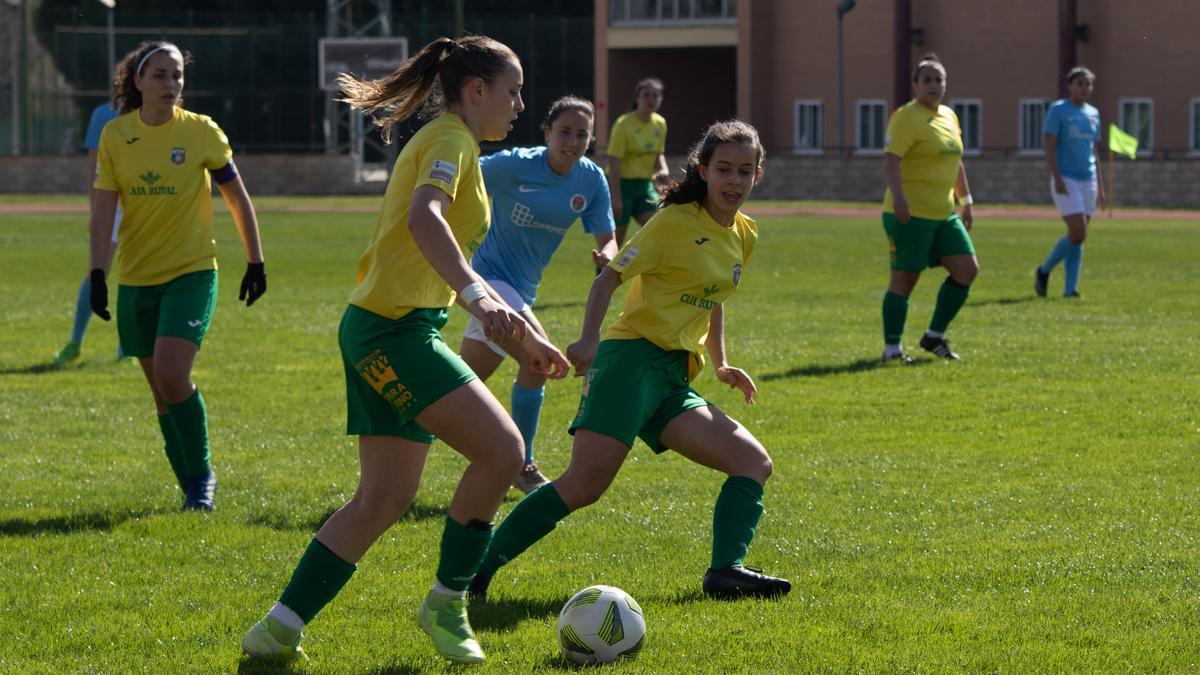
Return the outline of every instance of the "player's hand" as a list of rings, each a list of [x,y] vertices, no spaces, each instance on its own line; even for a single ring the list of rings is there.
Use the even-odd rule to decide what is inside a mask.
[[[961,219],[966,230],[969,231],[972,229],[973,221],[973,207],[969,204],[965,204],[962,209]]]
[[[89,299],[91,310],[99,317],[105,321],[111,320],[111,315],[107,309],[108,299],[108,291],[105,277],[105,273],[103,269],[97,268],[90,271],[90,294]]]
[[[530,331],[528,343],[525,347],[530,359],[530,366],[534,371],[551,379],[561,379],[565,377],[571,368],[561,352],[552,344],[535,331]]]
[[[758,391],[752,379],[745,371],[739,368],[728,366],[723,366],[715,368],[716,377],[722,382],[733,388],[739,389],[743,393],[746,403],[752,405],[754,404],[753,396]]]
[[[520,314],[504,304],[497,301],[490,296],[484,296],[475,302],[481,315],[477,314],[481,321],[486,337],[498,345],[502,346],[512,339],[522,340],[529,334],[530,330],[526,321]]]
[[[592,249],[591,253],[594,263],[597,268],[604,268],[611,262],[611,258],[602,252],[596,249]]]
[[[1068,195],[1068,190],[1066,184],[1062,177],[1056,174],[1053,178],[1056,193],[1062,195]]]
[[[239,301],[245,300],[247,308],[252,304],[267,291],[267,281],[265,271],[265,263],[258,263],[248,263],[246,271],[241,282],[239,297]]]
[[[582,339],[568,346],[567,351],[567,358],[575,368],[574,375],[577,377],[581,376],[587,372],[596,356],[598,344],[594,338]]]
[[[1098,192],[1097,197],[1097,209],[1101,211],[1105,210],[1107,206],[1107,201],[1104,194],[1102,192]]]
[[[909,204],[904,196],[894,196],[893,201],[894,214],[898,222],[902,224],[908,224],[910,217]]]

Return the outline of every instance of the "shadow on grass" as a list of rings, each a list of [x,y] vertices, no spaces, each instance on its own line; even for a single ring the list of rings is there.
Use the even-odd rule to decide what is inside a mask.
[[[298,672],[297,667],[303,663],[302,659],[295,661],[284,661],[276,659],[260,658],[251,658],[243,655],[238,664],[237,673],[245,675],[250,675]]]
[[[1021,304],[1035,301],[1039,299],[1037,296],[1022,296],[1020,297],[998,298],[978,301],[972,300],[968,301],[963,307],[964,309],[996,305],[1006,305]]]
[[[562,608],[563,600],[553,600],[517,598],[490,599],[484,602],[474,601],[470,606],[470,620],[473,627],[480,629],[503,631],[512,629],[522,622],[531,619],[540,619],[557,615]]]
[[[909,364],[891,363],[886,364],[878,358],[866,358],[844,364],[798,366],[783,372],[768,373],[757,378],[761,381],[768,381],[801,377],[817,377],[870,371],[886,367],[890,368],[897,367],[909,368],[923,366],[933,362],[933,359],[916,359]]]
[[[157,509],[141,509],[133,511],[113,512],[97,512],[79,513],[35,519],[17,518],[0,520],[0,535],[17,536],[35,536],[45,534],[68,534],[89,531],[107,531],[127,521],[158,513]]]
[[[341,506],[340,504],[328,508],[318,516],[314,517],[310,514],[296,513],[259,513],[248,518],[244,521],[250,525],[266,527],[278,531],[317,531]],[[448,508],[444,505],[433,505],[417,502],[412,505],[400,521],[420,521],[432,519],[444,519]]]
[[[51,362],[39,363],[21,367],[11,367],[0,370],[0,375],[35,375],[48,373],[82,369],[84,364],[78,360],[74,362],[65,364],[55,364]]]
[[[532,308],[536,311],[551,310],[575,308],[580,308],[586,305],[586,301],[570,301],[572,302],[538,303]]]
[[[416,665],[395,663],[365,672],[375,675],[412,675],[418,673],[426,672],[427,668]],[[456,667],[452,664],[451,667]]]

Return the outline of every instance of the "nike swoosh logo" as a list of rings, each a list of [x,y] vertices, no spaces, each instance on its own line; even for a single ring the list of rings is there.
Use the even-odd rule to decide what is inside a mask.
[[[523,193],[535,192],[541,189],[535,186],[528,186],[523,184],[518,186],[518,192]]]
[[[126,143],[131,145],[135,143],[139,140],[139,137],[134,137],[126,141]]]
[[[204,323],[200,320],[190,320],[187,322],[189,326],[194,328],[198,327]]]
[[[710,239],[706,237],[702,237],[702,238],[694,240],[694,241],[697,245],[701,245],[705,243],[710,240]]]

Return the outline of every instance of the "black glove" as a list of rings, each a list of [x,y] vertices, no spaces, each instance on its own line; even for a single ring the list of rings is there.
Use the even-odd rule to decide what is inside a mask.
[[[108,302],[108,291],[105,277],[105,273],[103,269],[97,268],[90,271],[90,306],[92,310],[97,316],[106,321],[111,320],[111,315],[107,308]]]
[[[255,301],[265,293],[267,289],[267,281],[265,271],[265,263],[248,263],[247,269],[242,279],[239,296],[239,300],[245,300],[247,306],[253,305]]]

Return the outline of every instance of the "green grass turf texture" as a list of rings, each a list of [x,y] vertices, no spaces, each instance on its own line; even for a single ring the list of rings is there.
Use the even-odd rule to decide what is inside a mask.
[[[983,270],[949,336],[964,360],[937,363],[915,346],[944,273],[930,269],[914,293],[905,343],[918,363],[878,367],[881,298],[887,280],[886,243],[877,218],[761,217],[761,242],[726,310],[730,361],[753,374],[761,391],[753,408],[705,372],[695,386],[754,432],[774,457],[765,515],[747,561],[793,580],[792,595],[778,601],[714,602],[700,596],[700,579],[708,562],[712,505],[724,477],[673,455],[655,456],[639,443],[603,501],[575,515],[494,580],[490,603],[471,610],[489,659],[480,673],[566,669],[553,637],[560,605],[581,587],[600,582],[630,591],[646,611],[649,638],[640,659],[613,672],[992,671],[1194,671],[1199,668],[1200,492],[1197,359],[1200,355],[1200,226],[1172,220],[1097,220],[1087,245],[1081,302],[1062,300],[1062,269],[1055,271],[1048,300],[1032,296],[1032,270],[1065,228],[1056,220],[980,220],[973,231]],[[209,672],[258,669],[240,659],[239,638],[274,602],[315,529],[354,492],[358,466],[354,439],[344,435],[344,386],[335,332],[375,219],[371,213],[265,213],[260,216],[271,287],[253,309],[235,302],[244,260],[228,214],[216,218],[223,273],[218,312],[192,375],[208,401],[212,451],[221,482],[214,514],[184,513],[165,458],[147,386],[135,363],[114,363],[115,326],[93,319],[80,363],[58,370],[44,368],[68,335],[76,289],[87,265],[82,214],[5,214],[0,229],[0,294],[4,304],[0,362],[0,672]],[[458,454],[436,443],[412,511],[376,543],[345,590],[313,623],[304,638],[312,672],[418,672],[450,669],[415,626],[414,611],[433,579],[444,512],[465,462]],[[561,348],[576,338],[591,275],[590,237],[573,230],[546,274],[537,313]],[[538,460],[552,476],[565,469],[571,444],[565,428],[578,403],[579,380],[550,383],[537,444]],[[510,360],[489,382],[505,406],[514,369]],[[456,308],[444,335],[457,348],[466,315]],[[501,507],[501,517],[517,503],[515,490]]]

